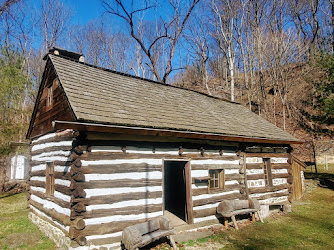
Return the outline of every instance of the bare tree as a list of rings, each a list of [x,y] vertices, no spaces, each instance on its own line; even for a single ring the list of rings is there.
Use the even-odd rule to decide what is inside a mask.
[[[213,35],[217,40],[219,46],[221,50],[223,50],[227,58],[229,70],[230,78],[231,101],[234,101],[235,97],[234,84],[235,86],[235,71],[236,67],[235,65],[236,53],[238,44],[236,42],[234,34],[234,30],[236,18],[237,10],[240,4],[238,0],[213,0],[212,3],[212,10],[216,17],[215,19],[216,31]]]
[[[312,46],[318,45],[319,39],[319,32],[320,26],[318,18],[320,2],[320,0],[289,0],[288,2],[289,6],[290,14],[295,25],[296,30],[298,35],[303,42],[303,47],[307,47],[310,54]]]
[[[298,61],[299,51],[299,42],[298,37],[291,29],[286,32],[282,31],[268,34],[266,44],[266,52],[265,61],[267,65],[267,71],[269,74],[271,83],[273,88],[274,96],[274,101],[277,94],[279,96],[282,106],[283,129],[286,130],[286,123],[287,111],[291,118],[288,96],[293,82],[293,75],[294,67],[290,64],[293,62]],[[275,101],[273,111],[275,117],[275,105]]]
[[[66,25],[69,20],[70,16],[70,12],[65,8],[63,3],[59,0],[42,0],[41,7],[41,19],[42,21],[41,28],[43,36],[43,49],[45,52],[50,48],[56,45],[59,39],[63,33],[66,27]]]
[[[156,32],[154,39],[147,41],[146,37],[138,34],[138,20],[137,16],[144,13],[146,11],[156,7],[155,5],[151,5],[147,1],[144,7],[135,8],[132,0],[131,9],[128,9],[122,0],[102,0],[103,7],[105,8],[106,12],[123,19],[130,29],[130,34],[134,40],[138,43],[148,59],[148,66],[157,80],[166,83],[169,75],[176,68],[172,68],[172,64],[176,49],[177,43],[179,40],[180,36],[184,30],[187,22],[194,8],[200,0],[191,0],[189,7],[185,9],[184,14],[182,10],[184,5],[180,0],[169,0],[169,3],[173,11],[173,15],[170,21],[163,21],[163,31]],[[154,51],[154,47],[162,40],[168,44],[166,55],[165,66],[162,72],[159,72],[159,58]]]
[[[0,16],[2,16],[2,14],[6,11],[14,4],[18,3],[18,2],[22,0],[5,0],[1,6],[0,4]]]
[[[203,88],[211,95],[210,88],[208,84],[209,80],[208,64],[210,56],[210,32],[208,22],[203,21],[203,19],[208,20],[208,18],[203,15],[201,16],[197,16],[192,20],[191,25],[192,29],[186,34],[184,36],[191,51],[188,51],[195,56],[195,60],[199,61],[201,80],[202,80]]]

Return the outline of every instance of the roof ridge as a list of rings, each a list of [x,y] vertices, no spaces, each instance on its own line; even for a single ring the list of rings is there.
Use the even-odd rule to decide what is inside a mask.
[[[210,95],[209,94],[190,89],[185,88],[178,86],[168,84],[153,80],[150,79],[137,76],[131,74],[113,70],[95,65],[84,62],[82,62],[73,58],[64,56],[65,55],[56,55],[48,53],[47,55],[49,56],[53,56],[62,58],[71,61],[81,64],[98,69],[116,74],[134,78],[137,79],[147,81],[152,83],[159,84],[164,86],[171,87],[184,90],[189,91],[206,96],[207,97],[215,99],[234,104],[241,105],[241,103],[235,102],[221,97]]]

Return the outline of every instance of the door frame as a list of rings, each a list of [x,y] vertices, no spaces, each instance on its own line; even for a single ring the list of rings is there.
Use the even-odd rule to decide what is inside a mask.
[[[186,219],[186,223],[191,224],[193,224],[193,217],[194,219],[193,212],[192,189],[191,167],[190,160],[190,159],[163,159],[162,166],[162,196],[163,200],[162,207],[164,213],[165,209],[165,178],[164,173],[165,165],[165,161],[180,161],[185,162],[185,176],[186,206],[187,207],[186,212],[187,210]]]

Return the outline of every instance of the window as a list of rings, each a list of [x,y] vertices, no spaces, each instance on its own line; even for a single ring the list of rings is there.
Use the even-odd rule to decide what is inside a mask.
[[[211,179],[209,181],[209,188],[212,189],[224,189],[225,180],[224,175],[224,170],[209,170],[209,174]]]
[[[263,161],[264,163],[263,168],[265,183],[266,186],[273,186],[272,180],[271,165],[270,158],[264,158]]]
[[[54,194],[55,177],[54,174],[54,163],[52,162],[47,162],[46,165],[46,174],[45,172],[46,178],[46,195],[49,196],[53,196]]]
[[[53,102],[53,93],[52,84],[49,88],[48,86],[47,99],[47,107],[52,106]]]

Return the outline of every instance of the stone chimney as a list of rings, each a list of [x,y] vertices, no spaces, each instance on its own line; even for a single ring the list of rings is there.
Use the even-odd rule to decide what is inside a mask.
[[[84,62],[84,55],[82,53],[78,53],[71,51],[66,50],[61,48],[54,47],[50,49],[49,50],[48,54],[52,54],[58,56],[60,56],[73,59],[78,61],[80,62]],[[46,58],[46,56],[44,56],[44,61]]]

